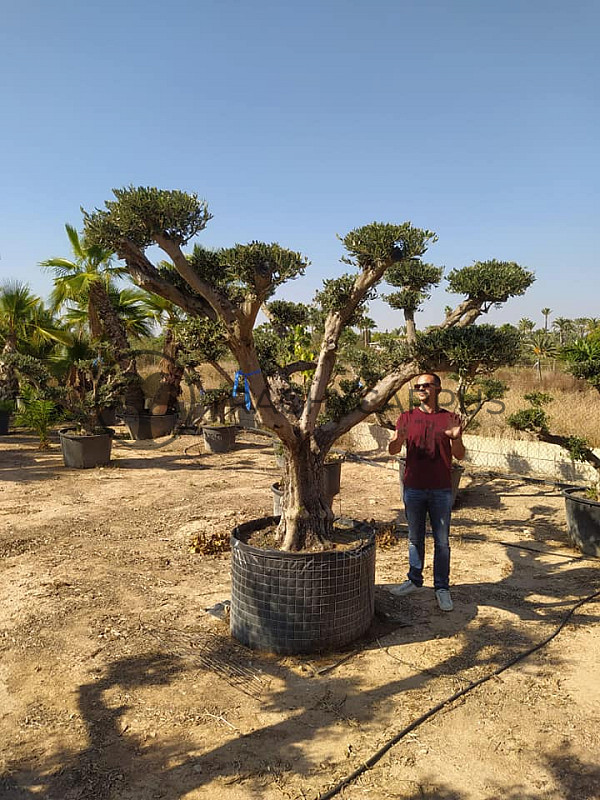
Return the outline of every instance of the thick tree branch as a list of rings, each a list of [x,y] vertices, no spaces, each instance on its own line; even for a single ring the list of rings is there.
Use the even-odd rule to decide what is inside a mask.
[[[214,368],[218,373],[225,381],[227,383],[231,386],[233,386],[233,379],[219,363],[215,361],[208,361],[208,364]]]
[[[348,413],[338,421],[325,423],[316,431],[315,436],[322,449],[328,451],[335,441],[369,416],[381,410],[400,389],[404,385],[413,378],[421,373],[419,366],[416,362],[410,362],[402,366],[382,379],[370,389],[362,399],[359,407]]]
[[[210,305],[226,326],[230,327],[237,321],[238,313],[229,300],[209,284],[200,278],[191,265],[178,244],[169,239],[163,235],[155,235],[157,244],[170,258],[176,270],[192,289],[203,297]]]
[[[316,362],[312,361],[301,360],[287,364],[281,371],[283,375],[288,378],[293,374],[297,372],[312,370],[316,369]]]
[[[253,294],[247,294],[243,302],[241,308],[237,315],[238,319],[238,323],[239,335],[244,338],[252,335],[253,330],[257,315],[261,309],[263,298],[258,298]]]
[[[337,357],[337,351],[340,335],[359,305],[364,299],[369,291],[383,276],[386,270],[393,263],[391,258],[378,263],[376,267],[358,274],[348,301],[342,309],[338,311],[330,312],[325,322],[325,328],[318,360],[300,425],[303,433],[309,433],[314,429],[320,409],[325,397],[325,391],[330,381]]]
[[[170,282],[162,278],[158,271],[141,250],[134,244],[126,239],[119,242],[118,255],[126,261],[129,273],[137,285],[148,291],[158,295],[180,307],[187,313],[196,317],[208,317],[213,320],[218,319],[215,311],[204,299],[195,297],[178,289]]]
[[[570,437],[551,433],[547,431],[537,430],[535,435],[542,441],[552,444],[558,445],[569,452],[570,441]],[[596,455],[591,448],[585,448],[583,452],[586,462],[590,464],[600,473],[600,457],[596,456]]]
[[[479,301],[472,299],[467,299],[459,304],[456,308],[449,312],[443,322],[433,327],[444,329],[455,327],[464,327],[474,321],[483,313],[482,310],[483,301]]]
[[[269,385],[261,369],[252,339],[239,339],[235,337],[230,337],[229,346],[238,363],[241,370],[244,374],[243,380],[247,380],[251,398],[261,423],[286,443],[290,445],[295,441],[295,435],[290,421],[284,413],[274,404]]]

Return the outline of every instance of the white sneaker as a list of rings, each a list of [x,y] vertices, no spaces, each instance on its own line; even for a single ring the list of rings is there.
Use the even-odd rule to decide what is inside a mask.
[[[395,586],[388,591],[393,594],[397,596],[403,596],[421,588],[408,579],[401,584]]]
[[[443,611],[448,612],[453,611],[453,603],[449,589],[439,589],[435,592],[439,608]]]

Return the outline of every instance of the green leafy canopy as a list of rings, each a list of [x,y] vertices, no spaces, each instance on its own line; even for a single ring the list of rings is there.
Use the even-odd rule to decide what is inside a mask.
[[[96,244],[118,251],[120,242],[125,239],[143,249],[155,243],[157,236],[164,236],[179,245],[184,245],[204,228],[212,217],[204,200],[200,200],[196,194],[175,190],[164,190],[153,187],[129,187],[112,190],[116,200],[105,202],[105,208],[89,213],[82,209],[86,238],[90,244]]]
[[[507,262],[494,260],[476,262],[472,265],[458,269],[454,269],[447,275],[448,285],[447,291],[457,294],[462,294],[473,300],[490,304],[500,304],[505,302],[511,297],[523,295],[526,290],[535,280],[534,274],[514,262]]]

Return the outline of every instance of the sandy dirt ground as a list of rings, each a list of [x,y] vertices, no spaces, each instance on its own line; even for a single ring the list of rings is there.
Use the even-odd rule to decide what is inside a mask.
[[[404,579],[407,567],[406,536],[395,471],[346,461],[336,513],[398,525],[399,544],[377,551],[377,578],[378,618],[369,636],[345,652],[319,657],[280,658],[251,652],[229,639],[227,625],[204,610],[229,597],[229,556],[191,553],[190,541],[197,533],[230,531],[234,524],[272,512],[271,485],[279,477],[271,446],[253,433],[243,433],[235,451],[224,455],[205,454],[199,437],[187,436],[150,442],[116,441],[111,467],[81,471],[65,469],[58,447],[40,454],[32,437],[15,432],[0,444],[0,799],[43,798],[62,800],[135,800],[217,798],[311,799],[324,795],[420,715],[551,635],[577,601],[600,589],[600,561],[581,558],[567,541],[562,498],[554,487],[468,473],[454,516],[452,548],[453,613],[439,612],[431,586],[430,558],[423,591],[393,600],[385,588]],[[544,647],[458,699],[415,728],[337,796],[345,798],[440,798],[444,800],[600,798],[600,601],[596,599],[577,608],[559,634]]]

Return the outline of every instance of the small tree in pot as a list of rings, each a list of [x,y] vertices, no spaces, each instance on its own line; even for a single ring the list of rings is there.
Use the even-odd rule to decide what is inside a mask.
[[[573,460],[588,463],[595,471],[595,479],[592,486],[586,491],[573,487],[564,491],[568,531],[572,540],[584,553],[600,557],[600,460],[586,439],[575,435],[561,435],[553,433],[550,428],[550,422],[544,408],[552,399],[550,394],[539,392],[524,395],[530,406],[512,415],[508,420],[510,425],[516,429],[533,433],[539,440],[558,445],[567,451]],[[600,332],[593,330],[587,337],[576,340],[563,348],[560,352],[560,356],[573,376],[586,380],[590,386],[600,392]]]
[[[346,389],[332,389],[343,331],[354,324],[390,267],[410,260],[417,265],[436,235],[406,223],[398,225],[375,223],[355,229],[341,239],[347,254],[341,260],[356,271],[327,281],[318,299],[326,318],[315,362],[308,365],[302,360],[280,365],[275,358],[262,360],[253,331],[259,310],[280,285],[303,274],[308,264],[304,257],[274,244],[253,243],[211,252],[198,247],[188,256],[181,250],[211,219],[206,204],[193,195],[175,191],[131,187],[114,191],[115,199],[93,213],[85,214],[85,229],[88,240],[114,249],[137,284],[178,304],[190,315],[219,319],[225,331],[226,342],[237,361],[262,425],[280,439],[287,457],[280,535],[282,549],[299,551],[308,545],[326,541],[332,532],[333,514],[324,496],[322,476],[324,462],[334,443],[354,426],[382,408],[401,387],[425,367],[439,366],[439,354],[435,353],[434,364],[423,364],[427,346],[396,341],[373,363],[365,362],[365,368]],[[450,273],[450,289],[467,296],[439,325],[439,329],[465,328],[494,305],[524,292],[534,276],[516,264],[508,262],[485,262]],[[146,248],[156,244],[168,255],[173,265],[172,275],[165,275],[147,257]],[[293,380],[296,373],[315,368],[311,381],[302,386]],[[335,418],[327,414],[329,391],[340,398]]]
[[[40,359],[17,352],[4,354],[4,363],[14,379],[10,392],[3,394],[7,389],[0,384],[0,396],[6,397],[6,407],[16,412],[14,419],[16,425],[34,431],[39,439],[39,450],[45,450],[50,448],[50,430],[52,425],[60,416],[58,405],[62,392],[56,385],[51,374]],[[16,400],[8,400],[13,394]]]
[[[101,420],[103,410],[113,405],[122,397],[127,385],[127,378],[120,370],[117,364],[108,360],[106,348],[99,348],[97,358],[78,361],[74,364],[76,376],[72,383],[65,388],[61,403],[63,407],[76,424],[78,435],[95,435],[107,431]]]
[[[568,452],[573,461],[587,463],[595,469],[597,474],[596,478],[588,493],[591,499],[596,500],[600,499],[600,459],[593,451],[589,443],[585,438],[574,435],[564,435],[553,433],[551,429],[551,422],[544,408],[554,400],[549,393],[541,392],[532,392],[524,395],[524,399],[529,403],[528,407],[520,410],[509,416],[507,422],[515,430],[532,433],[538,440],[546,443],[558,445]]]

